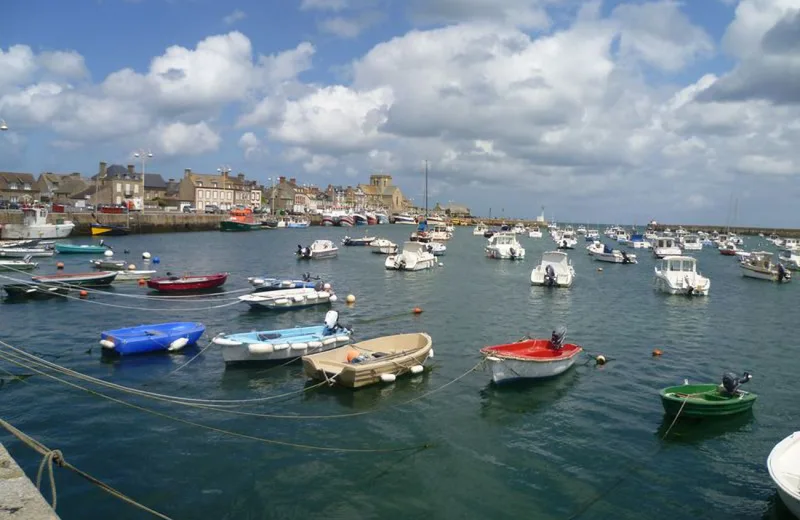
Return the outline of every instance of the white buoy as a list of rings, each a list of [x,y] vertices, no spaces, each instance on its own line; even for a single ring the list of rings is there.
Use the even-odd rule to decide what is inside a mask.
[[[443,267],[444,265],[441,261],[440,263],[439,261],[438,266]]]
[[[128,270],[135,270],[136,268],[137,267],[133,264],[129,264],[128,266]]]
[[[102,347],[110,349],[114,349],[116,347],[115,346],[114,342],[106,339],[101,339],[99,342]]]
[[[113,256],[113,254],[114,254],[112,250],[107,250],[104,252],[104,256],[109,257]]]
[[[145,259],[149,259],[151,258],[151,254],[148,252],[143,252],[142,254],[142,258]]]
[[[429,349],[428,358],[433,358],[434,356],[434,351],[431,347],[430,351]]]
[[[170,351],[176,351],[181,349],[187,345],[189,341],[187,337],[181,337],[171,342],[167,350]]]
[[[326,282],[323,286],[323,290],[328,291],[331,289],[331,284]]]
[[[389,383],[393,382],[396,380],[396,376],[393,374],[389,373],[385,373],[380,375],[380,378],[382,382]]]
[[[338,300],[338,297],[335,295],[331,295],[329,299],[332,302],[334,302]]]
[[[423,372],[424,371],[424,367],[421,365],[415,365],[410,368],[410,372],[413,374],[419,374]]]

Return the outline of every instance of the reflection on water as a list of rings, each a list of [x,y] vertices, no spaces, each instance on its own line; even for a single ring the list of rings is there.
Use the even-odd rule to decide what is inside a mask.
[[[519,416],[523,416],[544,407],[551,406],[568,393],[580,377],[578,367],[574,367],[567,372],[552,379],[540,380],[523,380],[507,382],[499,385],[490,381],[480,392],[481,401],[480,405],[481,415],[484,419],[501,424],[508,424],[518,420]]]
[[[753,421],[752,409],[746,412],[726,417],[717,417],[705,419],[684,417],[679,417],[670,431],[670,427],[675,417],[664,414],[662,421],[654,434],[662,439],[669,429],[669,435],[664,441],[685,444],[696,444],[722,436],[745,431],[746,427]]]

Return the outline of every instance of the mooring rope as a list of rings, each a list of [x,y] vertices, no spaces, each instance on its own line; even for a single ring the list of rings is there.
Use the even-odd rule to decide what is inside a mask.
[[[69,469],[113,496],[150,514],[164,520],[172,520],[171,518],[142,504],[119,491],[102,481],[84,472],[65,460],[63,453],[59,450],[52,450],[40,442],[20,430],[0,417],[0,425],[26,445],[36,451],[43,457],[38,470],[36,481],[37,488],[41,488],[41,480],[45,469],[47,470],[51,493],[52,509],[55,510],[57,505],[57,497],[55,481],[53,470],[53,464]]]
[[[408,447],[384,448],[348,448],[323,446],[299,443],[266,438],[216,427],[169,415],[165,413],[119,399],[63,379],[32,367],[26,367],[43,376],[52,379],[70,387],[83,391],[91,395],[158,417],[228,436],[250,440],[266,444],[317,451],[351,453],[387,453],[417,450],[433,446],[427,443]],[[4,354],[0,353],[0,358],[25,368],[23,363],[10,358]]]

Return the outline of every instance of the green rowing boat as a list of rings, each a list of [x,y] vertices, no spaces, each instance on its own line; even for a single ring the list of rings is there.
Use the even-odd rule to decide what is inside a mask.
[[[751,409],[758,395],[738,390],[729,394],[722,385],[714,384],[689,384],[664,388],[660,392],[662,403],[665,411],[668,415],[700,418],[726,416],[745,412]]]

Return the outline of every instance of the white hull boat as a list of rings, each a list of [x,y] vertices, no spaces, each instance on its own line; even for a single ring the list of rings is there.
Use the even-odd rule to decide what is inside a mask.
[[[531,271],[531,284],[537,286],[564,287],[570,287],[574,281],[575,273],[573,266],[569,262],[568,255],[561,251],[550,251],[544,253],[540,264]]]
[[[655,257],[660,259],[671,256],[680,256],[682,253],[681,249],[677,246],[674,238],[670,237],[659,237],[656,241],[653,247],[653,253]]]
[[[649,241],[645,240],[637,240],[635,241],[631,241],[629,244],[632,248],[637,249],[651,249],[652,245]]]
[[[485,251],[487,257],[497,259],[523,260],[525,256],[525,250],[518,241],[513,233],[506,232],[493,235],[488,241]]]
[[[439,242],[430,242],[426,244],[426,249],[435,256],[444,256],[446,253],[447,247],[443,244]]]
[[[681,246],[684,251],[699,251],[703,249],[703,244],[698,235],[687,235],[681,238]]]
[[[427,244],[413,241],[407,241],[404,245],[403,250],[400,254],[388,256],[385,261],[385,266],[386,270],[415,271],[430,269],[436,265],[436,260],[434,255],[427,250]]]
[[[791,273],[781,264],[776,264],[772,262],[772,252],[751,252],[748,258],[740,263],[743,276],[751,278],[780,283],[787,283],[791,281]]]
[[[592,254],[593,258],[597,261],[622,264],[636,264],[637,262],[636,254],[629,254],[623,251],[617,250],[612,250],[609,252],[605,251]]]
[[[397,253],[398,247],[395,243],[387,239],[377,239],[370,243],[373,253],[377,254],[392,255]]]
[[[394,224],[417,225],[416,220],[412,217],[408,215],[398,215],[394,217]]]
[[[304,247],[299,245],[296,253],[299,259],[323,259],[336,257],[338,254],[338,248],[331,240],[315,240],[310,246]]]
[[[542,238],[543,235],[541,231],[538,227],[534,227],[529,230],[528,233],[529,238]]]
[[[47,224],[47,218],[48,212],[46,208],[38,207],[28,208],[23,210],[23,224],[5,224],[0,233],[0,238],[5,239],[53,239],[64,238],[69,236],[75,226],[71,221],[66,221],[56,224]]]
[[[473,236],[484,236],[484,233],[490,229],[485,225],[485,224],[481,222],[473,228],[473,233],[472,231]]]
[[[114,281],[127,281],[150,280],[157,271],[153,270],[122,270],[118,272],[117,276]]]
[[[788,269],[796,271],[800,270],[800,253],[796,250],[784,250],[779,253],[779,261]]]
[[[557,376],[565,372],[574,365],[583,349],[577,344],[564,344],[564,336],[567,330],[555,331],[551,339],[528,339],[508,344],[482,348],[481,353],[485,355],[492,372],[492,381],[496,384],[524,379],[545,379]]]
[[[605,249],[605,247],[600,241],[596,241],[586,247],[587,253],[591,256],[602,253]]]
[[[659,291],[674,295],[703,296],[708,295],[710,288],[710,280],[696,271],[696,258],[680,256],[672,256],[663,258],[660,266],[654,267],[654,285]]]
[[[796,518],[800,518],[800,469],[800,432],[794,432],[776,445],[770,453],[767,459],[767,467],[769,474],[775,485],[782,502]]]
[[[244,295],[239,297],[239,301],[246,303],[253,308],[272,310],[290,309],[316,305],[329,304],[336,301],[336,296],[330,292],[325,290],[319,291],[313,288],[299,288],[294,289],[260,292]]]
[[[52,257],[54,254],[54,250],[42,248],[23,248],[6,248],[0,249],[0,257],[9,258],[24,258],[28,256],[33,257]]]

